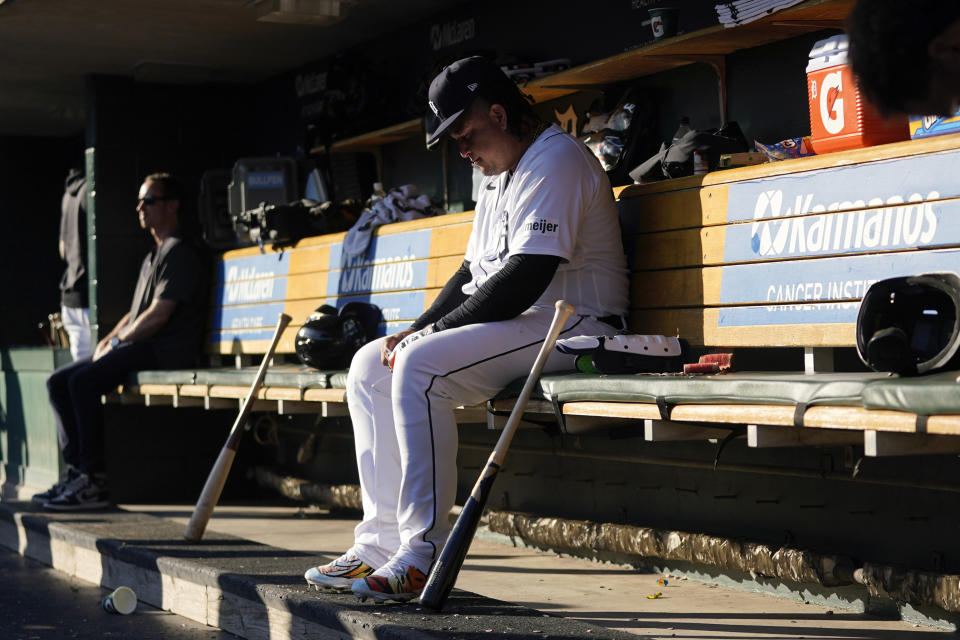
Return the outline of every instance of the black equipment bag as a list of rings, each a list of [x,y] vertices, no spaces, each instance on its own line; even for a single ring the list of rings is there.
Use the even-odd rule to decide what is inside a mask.
[[[233,216],[235,226],[239,234],[247,233],[250,239],[262,247],[266,242],[280,247],[290,245],[305,237],[343,231],[349,229],[355,219],[349,215],[346,208],[330,202],[319,203],[308,199],[302,199],[286,204],[279,205],[263,204],[255,208],[243,211]]]
[[[703,131],[693,130],[688,132],[679,140],[669,146],[662,144],[659,152],[630,171],[628,176],[638,183],[646,183],[666,179],[692,175],[694,171],[694,153],[699,152],[705,157],[709,171],[716,170],[721,155],[748,151],[749,146],[737,122],[730,122],[719,129],[712,131]]]

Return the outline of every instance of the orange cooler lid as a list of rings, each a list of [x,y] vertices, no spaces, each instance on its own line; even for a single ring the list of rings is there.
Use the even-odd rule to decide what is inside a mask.
[[[846,64],[848,59],[849,42],[846,35],[841,34],[823,40],[817,41],[811,50],[809,56],[809,62],[806,68],[808,74],[819,70]]]

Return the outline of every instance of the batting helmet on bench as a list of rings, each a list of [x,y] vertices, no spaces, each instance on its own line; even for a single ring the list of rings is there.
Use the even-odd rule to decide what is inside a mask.
[[[862,300],[857,320],[856,335],[858,353],[862,361],[873,370],[895,372],[901,375],[917,375],[959,365],[958,350],[960,346],[960,275],[952,272],[937,272],[882,280],[871,285]]]

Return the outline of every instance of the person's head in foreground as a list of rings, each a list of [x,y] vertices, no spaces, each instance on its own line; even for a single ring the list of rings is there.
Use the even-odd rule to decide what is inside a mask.
[[[857,77],[860,91],[884,113],[907,113],[919,115],[952,115],[960,105],[960,1],[952,0],[860,0],[850,14],[847,25],[852,70]]]

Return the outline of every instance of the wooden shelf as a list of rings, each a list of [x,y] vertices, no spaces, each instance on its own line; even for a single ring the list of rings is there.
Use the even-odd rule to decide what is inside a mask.
[[[530,95],[539,103],[574,93],[636,78],[698,62],[716,62],[726,55],[744,49],[771,43],[826,28],[842,28],[856,0],[809,0],[742,26],[728,28],[718,25],[652,43],[648,45],[520,84],[521,91]],[[423,135],[422,122],[418,119],[332,143],[330,152],[361,151]],[[312,154],[326,151],[324,145],[310,150]]]
[[[415,119],[409,121],[334,142],[330,147],[330,152],[349,152],[362,151],[390,143],[410,139],[418,135],[423,135],[422,119]],[[322,145],[310,149],[310,153],[322,153],[327,150],[326,146]]]
[[[718,25],[649,44],[645,46],[530,81],[520,88],[538,103],[583,90],[624,81],[697,62],[706,61],[744,49],[771,43],[825,28],[842,28],[856,0],[809,0],[746,25],[730,28]]]

